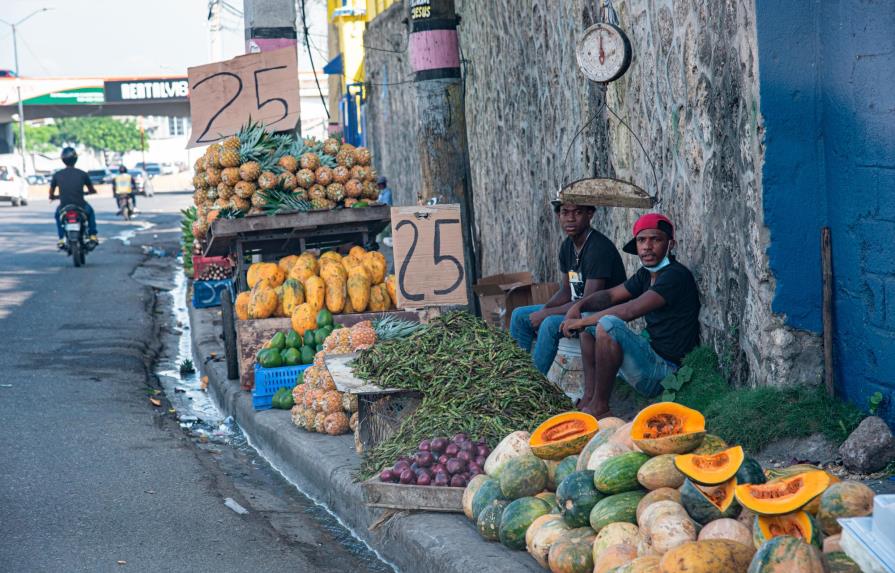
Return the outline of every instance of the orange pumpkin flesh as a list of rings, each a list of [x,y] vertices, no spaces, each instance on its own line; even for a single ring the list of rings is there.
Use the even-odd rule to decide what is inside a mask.
[[[638,448],[647,454],[654,455],[687,453],[700,445],[705,434],[705,418],[700,412],[672,402],[660,402],[643,409],[634,420],[631,430],[631,437]]]
[[[688,454],[676,456],[674,462],[679,471],[694,481],[702,484],[713,485],[725,482],[736,474],[745,457],[741,445],[718,452],[720,453],[704,455]]]
[[[529,443],[532,451],[537,457],[547,460],[560,460],[569,455],[578,454],[599,429],[598,421],[591,415],[580,412],[568,412],[551,417],[540,425],[532,434]]]
[[[759,515],[755,526],[761,534],[753,539],[757,548],[767,541],[777,536],[786,535],[801,539],[807,543],[813,543],[817,535],[814,524],[808,514],[802,510],[788,514],[771,516]]]
[[[785,478],[779,478],[763,484],[744,484],[736,487],[736,497],[740,504],[759,515],[778,515],[793,512],[803,507],[824,491],[830,483],[829,475],[821,470],[808,472]]]

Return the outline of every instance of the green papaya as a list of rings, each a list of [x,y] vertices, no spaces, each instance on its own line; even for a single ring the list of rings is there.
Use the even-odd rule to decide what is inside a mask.
[[[283,353],[283,357],[285,364],[291,366],[298,365],[302,364],[302,357],[301,353],[298,349],[289,347]]]
[[[279,350],[272,348],[264,349],[258,353],[258,363],[264,368],[274,368],[282,366],[283,362]]]
[[[291,331],[286,335],[285,339],[285,343],[287,347],[299,349],[302,346],[303,340],[301,336],[293,330],[289,330]]]
[[[301,364],[312,364],[314,360],[315,351],[312,347],[306,346],[301,347]]]
[[[281,350],[286,346],[286,336],[281,332],[277,332],[273,337],[270,342],[270,348],[274,349]]]
[[[317,320],[318,327],[331,326],[333,323],[333,317],[331,313],[328,309],[324,308],[318,311]]]
[[[304,335],[304,345],[312,348],[317,345],[315,335],[317,330],[307,330]]]

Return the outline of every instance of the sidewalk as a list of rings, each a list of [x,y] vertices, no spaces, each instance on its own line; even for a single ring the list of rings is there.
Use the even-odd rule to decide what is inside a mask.
[[[360,486],[354,482],[352,475],[361,461],[355,450],[352,435],[334,437],[303,431],[292,424],[289,412],[280,410],[254,411],[250,394],[241,390],[237,381],[227,380],[225,362],[205,362],[212,353],[223,357],[219,308],[197,310],[190,307],[190,324],[194,353],[203,374],[208,376],[209,388],[221,410],[235,419],[252,443],[274,466],[312,498],[323,504],[384,558],[407,573],[538,572],[543,571],[526,552],[512,551],[497,543],[486,543],[478,534],[473,524],[461,514],[416,513],[402,512],[378,523],[385,510],[365,507]]]

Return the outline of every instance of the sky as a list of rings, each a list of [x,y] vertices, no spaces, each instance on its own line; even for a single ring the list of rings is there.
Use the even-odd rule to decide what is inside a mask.
[[[209,35],[207,26],[208,0],[0,0],[0,19],[10,22],[18,21],[34,11],[46,7],[51,11],[36,14],[18,28],[19,59],[21,76],[154,76],[185,75],[187,67],[209,63]],[[242,18],[229,13],[224,21],[223,42],[225,60],[244,51],[244,26]],[[317,67],[326,51],[325,13],[315,10],[309,23]],[[10,27],[0,22],[0,69],[14,70],[13,42]],[[238,10],[242,10],[242,0],[226,0]]]

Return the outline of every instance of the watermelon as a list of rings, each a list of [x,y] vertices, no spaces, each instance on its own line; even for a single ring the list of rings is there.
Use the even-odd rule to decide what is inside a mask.
[[[595,489],[593,477],[593,472],[589,470],[575,471],[562,481],[557,489],[557,501],[564,519],[567,524],[572,527],[582,527],[587,525],[590,511],[604,496]]]
[[[558,466],[555,473],[555,482],[558,486],[563,480],[563,479],[576,470],[579,457],[578,455],[570,455],[563,459]]]
[[[851,481],[845,481],[830,485],[821,495],[817,517],[824,533],[828,535],[833,535],[841,532],[841,527],[838,522],[838,518],[853,517],[863,517],[871,514],[873,509],[874,493],[869,487],[859,482]]]
[[[525,535],[528,528],[538,517],[548,514],[551,508],[546,501],[533,497],[523,497],[508,503],[501,516],[499,528],[499,539],[502,544],[511,549],[525,550]]]
[[[547,484],[547,468],[543,460],[529,454],[508,460],[501,469],[499,479],[501,492],[505,498],[513,500],[534,495],[544,490]]]
[[[551,505],[551,513],[559,513],[559,507],[557,497],[555,493],[548,491],[543,492],[539,493],[534,496],[545,501]]]
[[[824,573],[827,569],[824,564],[822,555],[817,548],[791,536],[780,536],[772,539],[764,544],[755,554],[748,568],[748,573],[788,573],[792,572],[807,573]]]
[[[604,428],[601,428],[591,439],[579,454],[578,461],[576,465],[576,470],[580,471],[586,469],[590,457],[597,448],[608,441],[617,429],[616,427],[608,427]]]
[[[761,484],[766,483],[767,479],[761,466],[755,459],[746,456],[735,476],[737,484]]]
[[[732,495],[736,484],[734,478],[718,486],[699,486],[695,484],[688,478],[680,488],[681,503],[693,520],[702,525],[714,520],[722,518],[737,518],[742,508]],[[727,491],[725,497],[720,506],[712,502],[707,494],[718,492],[723,489]]]
[[[479,486],[472,499],[472,513],[471,520],[477,521],[479,514],[493,501],[506,499],[501,492],[498,480],[492,479],[488,479]]]
[[[829,573],[862,573],[861,568],[845,553],[840,551],[825,554],[823,557],[829,568]]]
[[[474,521],[472,506],[472,502],[475,495],[482,484],[490,478],[484,474],[478,474],[471,479],[464,491],[462,498],[463,511],[467,518]]]
[[[589,515],[589,521],[591,528],[598,533],[604,527],[610,524],[619,522],[637,524],[636,513],[637,507],[642,498],[646,495],[646,491],[642,490],[624,492],[606,497],[601,500],[594,506]]]
[[[486,541],[499,541],[499,531],[502,515],[504,511],[510,502],[506,500],[494,500],[479,514],[476,525],[479,533]]]
[[[639,468],[650,459],[647,455],[640,452],[628,452],[611,458],[602,464],[594,476],[594,483],[598,491],[607,495],[611,495],[639,489],[640,485],[637,478]]]

